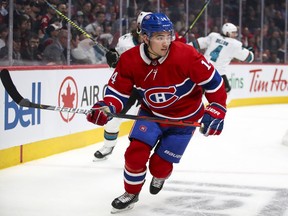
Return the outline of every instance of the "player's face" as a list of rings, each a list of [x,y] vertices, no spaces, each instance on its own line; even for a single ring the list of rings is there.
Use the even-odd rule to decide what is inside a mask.
[[[148,50],[152,52],[150,52],[152,58],[158,58],[159,56],[163,57],[168,53],[170,44],[171,44],[172,38],[172,37],[171,33],[167,32],[161,32],[157,33],[154,33],[152,37],[150,38]]]
[[[236,32],[231,32],[230,35],[231,38],[236,38],[238,35],[238,33]]]

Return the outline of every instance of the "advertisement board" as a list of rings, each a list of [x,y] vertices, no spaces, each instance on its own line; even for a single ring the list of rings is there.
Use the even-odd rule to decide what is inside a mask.
[[[32,102],[64,107],[91,108],[92,105],[103,98],[104,91],[108,80],[114,71],[106,66],[98,68],[67,68],[49,69],[11,70],[10,74],[18,90],[21,94]],[[27,144],[38,141],[64,136],[97,128],[98,126],[88,123],[84,114],[75,114],[19,107],[11,98],[0,84],[0,113],[1,117],[0,128],[0,150]],[[276,98],[281,98],[281,101],[288,103],[288,72],[287,65],[267,65],[245,64],[234,64],[229,66],[227,76],[232,88],[230,95],[232,102],[242,99],[250,99],[250,104],[255,100],[257,105],[257,99]],[[134,107],[134,114],[138,108]]]
[[[288,97],[288,69],[287,65],[272,65],[240,64],[235,64],[233,65],[229,65],[228,69],[229,73],[227,75],[229,81],[232,88],[231,95],[231,99],[250,98],[254,98],[277,97]]]
[[[49,70],[11,71],[10,73],[14,83],[20,93],[23,97],[28,99],[32,102],[63,107],[79,107],[88,109],[99,100],[103,99],[103,95],[106,84],[112,73],[112,70],[108,68],[102,68],[98,69],[81,69]],[[13,101],[4,89],[1,83],[0,88],[1,97],[0,98],[0,111],[2,118],[0,129],[0,149],[2,149],[46,139],[65,135],[95,128],[96,126],[87,122],[85,114],[75,114],[30,108],[20,107]]]

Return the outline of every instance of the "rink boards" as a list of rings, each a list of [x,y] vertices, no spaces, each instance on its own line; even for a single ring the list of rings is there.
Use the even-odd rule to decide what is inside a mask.
[[[87,122],[84,114],[71,114],[44,110],[23,108],[18,106],[8,95],[0,83],[0,113],[2,117],[0,129],[0,169],[65,151],[90,145],[98,142],[103,141],[103,127],[96,126]],[[17,88],[22,95],[35,103],[39,103],[56,106],[89,108],[96,102],[102,99],[106,84],[113,71],[105,65],[98,66],[74,67],[65,67],[53,66],[48,69],[43,67],[26,67],[8,68],[11,72],[11,76]],[[228,107],[264,104],[283,103],[288,103],[288,76],[287,65],[267,65],[245,64],[234,64],[229,67],[231,73],[227,75],[232,88],[230,96],[232,100]],[[124,135],[128,133],[133,122],[129,121],[124,121],[121,126],[120,135]],[[134,114],[137,110],[134,106],[130,113]]]

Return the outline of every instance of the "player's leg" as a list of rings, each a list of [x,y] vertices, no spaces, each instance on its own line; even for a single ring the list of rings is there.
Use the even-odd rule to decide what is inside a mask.
[[[179,163],[184,153],[186,148],[190,141],[196,128],[192,127],[179,128],[175,127],[176,128],[170,128],[166,132],[163,128],[164,134],[157,146],[154,153],[151,157],[149,163],[149,170],[153,177],[150,186],[150,194],[158,194],[163,187],[165,180],[171,175],[173,168],[173,163]]]
[[[222,77],[222,78],[224,82],[225,88],[225,89],[227,93],[231,91],[231,87],[228,80],[227,76],[225,74],[220,76]]]
[[[153,177],[150,184],[150,193],[154,195],[159,193],[163,187],[164,184],[166,179],[171,175],[173,168],[173,163],[170,162],[165,160],[159,156],[160,155],[154,153],[151,157],[149,163],[149,170]]]
[[[107,158],[108,155],[112,154],[114,148],[117,142],[117,141],[119,130],[121,123],[121,119],[117,118],[114,118],[106,124],[104,128],[104,143],[103,147],[95,152],[94,155],[96,160]],[[140,104],[142,99],[138,92],[134,87],[127,103],[121,112],[123,114],[127,113],[130,109],[138,100],[137,105]]]
[[[122,120],[118,118],[113,118],[112,120],[107,123],[104,127],[104,145],[98,150],[94,153],[95,158],[96,160],[105,158],[112,153],[117,141],[119,130],[121,123]]]
[[[114,199],[112,203],[113,208],[111,213],[114,213],[130,209],[133,207],[134,203],[138,201],[139,194],[145,181],[147,167],[146,166],[147,162],[148,162],[151,150],[156,144],[158,140],[162,133],[157,123],[145,121],[136,121],[131,132],[129,137],[131,141],[129,146],[126,150],[125,155],[124,182],[125,193],[122,195]]]
[[[227,95],[226,104],[228,105],[231,101],[231,89],[232,89],[229,83],[227,76],[225,74],[220,76],[222,77],[222,78],[224,82],[225,88]]]
[[[112,211],[113,213],[125,210],[131,209],[134,205],[134,203],[138,201],[139,194],[145,181],[146,173],[147,167],[146,169],[146,164],[149,158],[151,147],[143,142],[136,140],[132,140],[130,144],[125,153],[125,158],[124,179],[124,183],[125,193],[120,196],[114,199],[112,203],[113,208]]]

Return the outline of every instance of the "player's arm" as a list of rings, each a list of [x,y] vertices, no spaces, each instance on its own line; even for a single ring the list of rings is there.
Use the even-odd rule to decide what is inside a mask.
[[[234,58],[235,58],[243,62],[245,62],[250,63],[254,61],[254,53],[246,48],[242,46],[242,43],[237,41],[237,44],[235,45],[234,54]]]
[[[224,126],[224,120],[226,113],[226,104],[227,94],[225,90],[225,86],[224,82],[222,78],[216,69],[214,69],[214,71],[211,75],[210,77],[200,84],[205,90],[205,96],[207,99],[209,103],[205,108],[205,111],[203,116],[201,120],[201,122],[204,126],[200,128],[200,132],[204,134],[206,136],[213,135],[217,135],[221,134],[222,131]]]
[[[243,61],[250,63],[254,61],[254,53],[253,52],[248,50],[249,52],[245,60]]]
[[[122,111],[128,100],[132,91],[134,83],[133,82],[127,71],[127,65],[125,68],[125,65],[129,64],[130,56],[126,56],[124,55],[117,64],[117,66],[109,80],[108,85],[105,92],[105,95],[102,101],[98,101],[91,109],[91,113],[86,116],[88,121],[98,125],[103,125],[107,123],[111,118],[108,117],[103,109],[110,112],[114,113],[118,113]]]
[[[226,114],[226,104],[227,94],[225,90],[225,87],[223,79],[213,65],[206,60],[203,55],[194,53],[194,60],[193,66],[194,70],[191,74],[191,79],[196,81],[197,84],[202,87],[205,91],[205,95],[209,103],[206,107],[201,122],[204,126],[201,128],[200,132],[206,136],[213,135],[219,135],[222,131],[224,123],[224,119]]]
[[[205,37],[200,37],[197,39],[189,43],[188,44],[192,46],[196,49],[198,50],[207,49],[210,43],[211,39],[211,35],[209,35]]]
[[[192,40],[194,41],[188,43],[188,45],[190,45],[194,47],[195,49],[200,50],[200,46],[197,39],[196,40]]]

